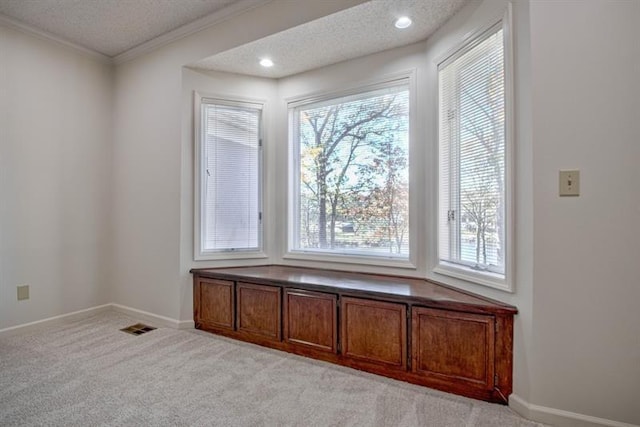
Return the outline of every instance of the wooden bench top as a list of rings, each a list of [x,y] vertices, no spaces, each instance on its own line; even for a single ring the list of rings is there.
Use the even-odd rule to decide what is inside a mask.
[[[311,268],[276,265],[196,269],[190,271],[195,275],[207,278],[249,282],[263,284],[275,284],[315,291],[333,292],[338,294],[382,299],[456,310],[482,313],[517,314],[517,308],[511,305],[434,282],[428,280],[398,276],[359,273]]]

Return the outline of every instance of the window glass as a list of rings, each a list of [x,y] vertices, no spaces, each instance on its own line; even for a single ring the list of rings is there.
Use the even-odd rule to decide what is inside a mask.
[[[506,197],[505,184],[506,146],[505,71],[503,30],[501,22],[454,55],[439,67],[439,250],[440,261],[482,272],[491,272],[504,277],[506,249]]]
[[[261,231],[260,192],[261,188],[260,175],[260,125],[261,109],[246,106],[219,104],[203,101],[201,111],[202,136],[201,147],[202,164],[201,177],[201,252],[245,250],[260,250]]]
[[[409,154],[409,92],[407,84],[396,85],[381,89],[299,106],[291,110],[294,173],[292,177],[293,199],[291,250],[300,251],[409,258],[409,181],[408,176]]]

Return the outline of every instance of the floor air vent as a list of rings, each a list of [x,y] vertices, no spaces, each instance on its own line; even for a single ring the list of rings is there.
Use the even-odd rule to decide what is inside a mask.
[[[155,327],[150,326],[140,323],[121,329],[121,331],[129,333],[135,335],[141,335],[156,329]]]

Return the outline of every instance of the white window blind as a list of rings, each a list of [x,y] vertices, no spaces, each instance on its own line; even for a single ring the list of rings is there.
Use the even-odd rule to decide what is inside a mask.
[[[203,98],[201,110],[202,161],[201,184],[201,252],[247,250],[259,250],[261,243],[261,194],[260,135],[261,109],[249,106],[214,103]]]
[[[502,23],[498,23],[445,61],[438,67],[439,83],[439,241],[438,250],[440,262],[471,269],[480,272],[489,272],[505,277],[506,236],[506,131],[504,38]]]
[[[399,81],[377,89],[346,96],[300,105],[290,110],[292,119],[293,201],[291,250],[342,255],[358,255],[409,258],[409,183],[408,176],[409,142],[409,93],[407,81]]]

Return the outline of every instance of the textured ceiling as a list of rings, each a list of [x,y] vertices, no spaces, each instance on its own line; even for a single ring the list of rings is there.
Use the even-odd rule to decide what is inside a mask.
[[[112,57],[202,17],[219,11],[238,0],[0,0],[0,13],[28,25],[45,31],[65,40]]]
[[[388,49],[405,45],[426,39],[469,0],[373,0],[343,11],[218,54],[189,65],[194,69],[223,71],[264,77],[279,78]],[[401,31],[394,27],[395,18],[404,15],[411,17],[413,25]],[[270,57],[276,64],[270,68],[261,67],[258,63],[262,57]]]

